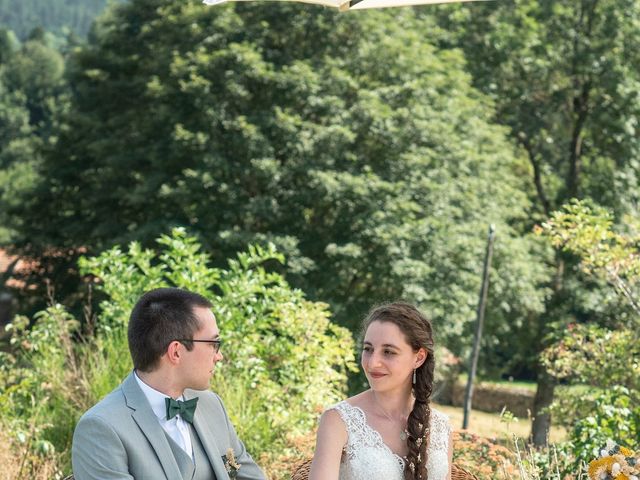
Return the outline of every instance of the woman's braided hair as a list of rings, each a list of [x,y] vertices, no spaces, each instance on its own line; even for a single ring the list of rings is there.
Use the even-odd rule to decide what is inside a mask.
[[[367,316],[363,325],[363,333],[373,321],[394,323],[405,335],[408,344],[416,351],[423,347],[428,354],[426,360],[416,371],[416,381],[412,388],[415,399],[413,410],[409,414],[407,425],[408,436],[407,441],[409,452],[406,458],[404,480],[427,480],[427,446],[430,428],[430,402],[433,386],[435,364],[434,353],[434,346],[431,322],[413,305],[403,302],[392,302],[375,307]]]

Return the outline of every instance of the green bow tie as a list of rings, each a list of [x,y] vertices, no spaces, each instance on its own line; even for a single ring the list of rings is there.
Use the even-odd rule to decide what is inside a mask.
[[[165,398],[167,421],[179,414],[181,418],[192,424],[198,400],[198,397],[193,398],[185,401],[175,400],[169,397]]]

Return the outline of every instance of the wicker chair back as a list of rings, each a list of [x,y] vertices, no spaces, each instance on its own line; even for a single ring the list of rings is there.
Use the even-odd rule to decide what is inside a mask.
[[[306,459],[294,467],[291,476],[291,480],[308,480],[312,459]],[[452,465],[451,480],[478,480],[477,476],[466,470],[458,466],[455,463]]]

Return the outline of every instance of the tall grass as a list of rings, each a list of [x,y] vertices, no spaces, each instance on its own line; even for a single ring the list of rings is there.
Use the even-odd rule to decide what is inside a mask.
[[[62,474],[59,467],[59,456],[54,454],[44,452],[34,453],[31,449],[31,442],[34,438],[24,438],[24,443],[19,443],[15,438],[8,435],[4,432],[0,431],[0,480],[16,480],[20,479],[41,480],[53,480],[62,478]]]

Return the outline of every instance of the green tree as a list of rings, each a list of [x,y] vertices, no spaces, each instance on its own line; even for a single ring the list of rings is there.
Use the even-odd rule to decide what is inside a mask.
[[[15,34],[12,30],[4,28],[0,28],[0,64],[6,63],[11,56],[19,49],[20,42]]]
[[[37,182],[42,152],[50,145],[57,116],[67,105],[68,100],[66,86],[64,58],[51,44],[51,36],[40,29],[36,29],[29,40],[20,44],[11,30],[0,30],[0,243],[3,248],[11,248],[21,224],[30,220],[12,213],[13,209],[19,209]],[[20,298],[28,295],[28,289],[15,289],[11,293]],[[6,293],[5,279],[8,275],[2,275],[0,282],[0,292]],[[26,308],[34,301],[30,299],[20,303]]]
[[[487,224],[492,221],[499,229],[491,293],[501,300],[493,303],[486,345],[502,345],[501,357],[491,365],[504,368],[510,358],[528,362],[526,333],[532,313],[541,310],[545,290],[536,287],[547,280],[547,267],[529,259],[546,253],[547,247],[522,231],[529,202],[523,180],[526,164],[505,138],[506,130],[491,124],[493,103],[471,86],[460,50],[437,50],[420,32],[437,27],[410,9],[342,15],[326,9],[289,4],[242,4],[208,8],[196,3],[161,0],[137,0],[114,8],[96,24],[91,42],[74,56],[70,68],[74,104],[41,171],[42,182],[15,213],[30,220],[21,227],[22,241],[45,252],[53,245],[58,249],[88,248],[95,251],[138,238],[144,245],[165,229],[179,224],[198,234],[207,248],[223,258],[251,243],[273,242],[287,255],[287,278],[314,298],[329,302],[340,322],[355,329],[365,311],[375,302],[403,296],[421,304],[434,316],[441,338],[459,353],[468,345],[465,327],[474,316]],[[508,346],[507,338],[522,338],[524,357],[518,357],[518,345]]]
[[[13,235],[18,220],[7,215],[8,210],[11,206],[18,207],[15,203],[16,198],[15,191],[30,187],[35,179],[33,174],[34,162],[38,142],[34,140],[32,127],[29,123],[29,114],[26,104],[26,98],[20,92],[10,92],[0,78],[0,243],[7,243]]]
[[[578,257],[580,268],[588,275],[602,278],[631,309],[631,315],[614,319],[606,325],[572,324],[559,342],[544,350],[543,361],[556,379],[590,386],[589,391],[570,389],[562,394],[551,410],[568,412],[560,416],[561,420],[570,430],[570,437],[579,458],[589,460],[594,448],[600,447],[610,438],[633,449],[637,448],[640,431],[640,366],[637,359],[640,354],[638,328],[640,324],[640,264],[637,253],[637,247],[640,237],[637,218],[626,217],[616,226],[611,212],[588,201],[573,201],[554,214],[539,230],[555,247]]]
[[[47,39],[44,32],[34,32],[33,38],[23,44],[18,52],[10,56],[2,68],[2,78],[9,92],[19,93],[24,96],[26,107],[29,113],[29,123],[34,129],[35,135],[41,138],[47,138],[50,134],[55,113],[59,107],[58,102],[64,91],[65,85],[64,74],[65,68],[63,56],[54,48],[47,44]]]
[[[550,1],[516,0],[440,10],[439,20],[449,33],[439,38],[443,45],[463,47],[476,86],[495,100],[498,122],[507,126],[514,141],[522,148],[530,164],[529,175],[535,208],[531,212],[531,223],[543,221],[570,198],[590,198],[613,209],[619,214],[630,211],[637,202],[637,187],[640,153],[637,119],[640,112],[640,69],[640,5],[632,0],[610,0]],[[543,351],[548,332],[577,319],[599,321],[619,313],[616,309],[602,309],[607,293],[590,278],[581,274],[570,256],[560,252],[554,262],[556,271],[544,313],[537,320],[536,350]],[[552,378],[540,367],[532,438],[537,445],[546,442],[550,418],[541,412],[553,401],[554,383]]]
[[[9,240],[13,231],[12,226],[17,222],[7,215],[7,206],[12,204],[16,197],[14,193],[16,187],[20,188],[33,182],[33,162],[38,143],[34,138],[26,97],[24,93],[13,88],[6,79],[8,69],[20,52],[20,44],[12,30],[0,29],[0,243],[4,243]]]
[[[638,94],[640,53],[640,5],[630,0],[533,1],[517,0],[510,4],[491,3],[473,10],[463,7],[447,16],[456,38],[447,40],[465,49],[475,84],[495,99],[500,122],[510,127],[512,136],[524,149],[531,165],[539,212],[546,218],[570,198],[590,197],[620,213],[637,199],[636,185],[640,145],[634,119],[640,110],[640,99]]]
[[[629,328],[640,321],[640,261],[637,254],[637,246],[640,239],[640,224],[636,216],[625,215],[620,224],[616,224],[613,213],[588,201],[573,201],[553,214],[549,220],[539,227],[538,232],[544,234],[555,248],[563,250],[577,256],[580,260],[580,267],[587,274],[601,277],[618,292],[621,297],[631,306],[635,314],[622,322]]]

